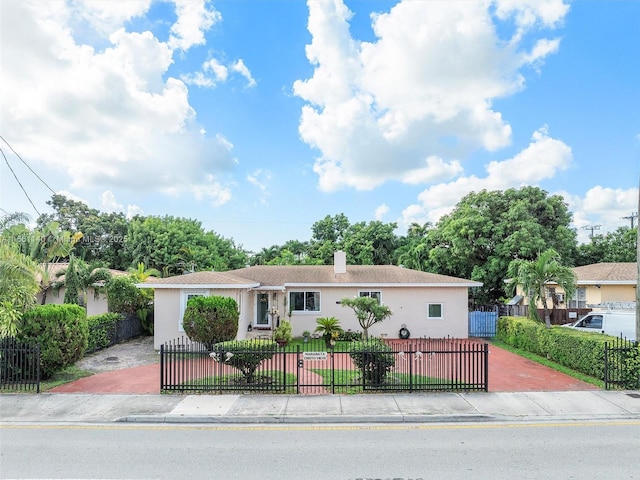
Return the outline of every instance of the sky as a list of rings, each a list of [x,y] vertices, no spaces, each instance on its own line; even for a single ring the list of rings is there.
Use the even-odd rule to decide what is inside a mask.
[[[56,191],[104,212],[185,217],[253,252],[291,240],[311,240],[313,224],[329,215],[345,214],[350,222],[396,222],[401,236],[412,223],[436,222],[470,192],[536,186],[566,199],[580,243],[628,225],[638,209],[640,165],[640,0],[450,0],[185,0],[165,1],[137,0],[0,0],[0,213],[23,211],[33,218],[52,211],[46,203]]]

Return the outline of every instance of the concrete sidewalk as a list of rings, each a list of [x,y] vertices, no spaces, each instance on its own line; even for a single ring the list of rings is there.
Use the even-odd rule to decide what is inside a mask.
[[[289,423],[407,423],[430,422],[505,421],[601,420],[624,419],[640,420],[640,391],[567,391],[561,392],[389,394],[300,396],[296,395],[164,395],[55,394],[47,393],[38,395],[18,394],[0,394],[0,422],[71,422],[94,423],[123,422],[150,423]]]

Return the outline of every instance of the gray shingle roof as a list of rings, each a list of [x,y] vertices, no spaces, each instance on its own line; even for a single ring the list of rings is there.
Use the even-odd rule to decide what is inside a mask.
[[[340,285],[373,285],[406,286],[416,285],[425,286],[447,286],[464,287],[481,286],[481,283],[455,277],[413,270],[396,266],[348,266],[345,274],[335,274],[333,266],[290,266],[255,266],[224,272],[200,272],[159,279],[149,279],[144,285],[153,288],[179,288],[197,285],[203,287],[207,286],[216,287],[226,286],[231,287],[275,287],[313,285],[319,286]]]
[[[578,284],[590,284],[594,283],[613,284],[628,284],[637,282],[637,263],[633,262],[620,262],[618,263],[598,263],[574,268],[573,270],[577,277]]]

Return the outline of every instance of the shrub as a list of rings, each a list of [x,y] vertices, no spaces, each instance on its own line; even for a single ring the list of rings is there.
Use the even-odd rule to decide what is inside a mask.
[[[352,344],[349,349],[349,354],[356,366],[361,372],[365,385],[379,385],[383,384],[387,374],[395,365],[395,357],[392,350],[388,345],[377,339],[363,341],[357,341]]]
[[[321,334],[325,342],[327,348],[331,348],[333,342],[337,340],[340,334],[343,330],[340,325],[340,321],[335,317],[321,317],[316,319],[316,323],[317,325],[314,331]]]
[[[558,326],[546,328],[542,324],[523,317],[502,317],[498,320],[497,339],[517,348],[539,355],[571,369],[602,380],[604,379],[604,355],[605,343],[611,342],[612,337],[596,333],[581,332]],[[634,371],[630,366],[632,376]]]
[[[345,331],[342,331],[338,336],[337,340],[340,341],[348,342],[361,341],[362,339],[362,332],[356,331],[349,330]]]
[[[275,328],[273,336],[274,339],[277,343],[286,345],[293,339],[292,333],[292,329],[290,321],[282,320],[279,326]]]
[[[242,373],[244,382],[248,384],[254,383],[255,379],[255,372],[263,361],[272,358],[276,352],[277,344],[271,340],[234,340],[218,343],[213,346],[210,356],[216,360],[233,367],[237,369]]]
[[[189,299],[183,318],[183,325],[186,335],[193,341],[202,343],[211,351],[213,344],[232,340],[236,337],[238,329],[239,315],[237,303],[233,298],[218,296],[200,296]]]
[[[67,304],[63,305],[43,305],[32,308],[23,315],[18,336],[21,341],[35,342],[40,345],[43,378],[48,378],[56,371],[71,365],[82,357],[87,349],[88,339],[88,325],[85,310],[77,305]]]
[[[116,330],[118,321],[122,319],[121,314],[113,313],[108,313],[104,314],[87,317],[88,327],[88,341],[87,352],[92,352],[106,348],[110,346]]]
[[[146,288],[139,288],[135,286],[136,282],[134,278],[126,276],[117,276],[110,279],[107,283],[106,287],[109,312],[118,313],[125,315],[135,314],[140,318],[143,329],[148,334],[153,334],[153,290]]]

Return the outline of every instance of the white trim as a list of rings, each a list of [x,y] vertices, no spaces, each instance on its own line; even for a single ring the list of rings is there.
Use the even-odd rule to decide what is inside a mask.
[[[178,332],[184,332],[183,324],[183,320],[185,309],[186,311],[187,298],[189,295],[200,296],[209,296],[211,292],[207,289],[182,289],[180,293],[180,315],[178,323]]]
[[[247,289],[256,288],[260,286],[258,283],[252,284],[166,284],[144,283],[135,284],[135,286],[139,288],[162,289],[238,289]]]
[[[329,288],[354,287],[366,289],[379,289],[385,287],[390,288],[397,287],[402,288],[415,287],[419,288],[430,287],[458,287],[462,288],[475,287],[479,287],[483,285],[481,282],[461,283],[344,283],[337,282],[333,283],[285,283],[285,288],[310,288],[314,287],[318,288],[329,287]]]

